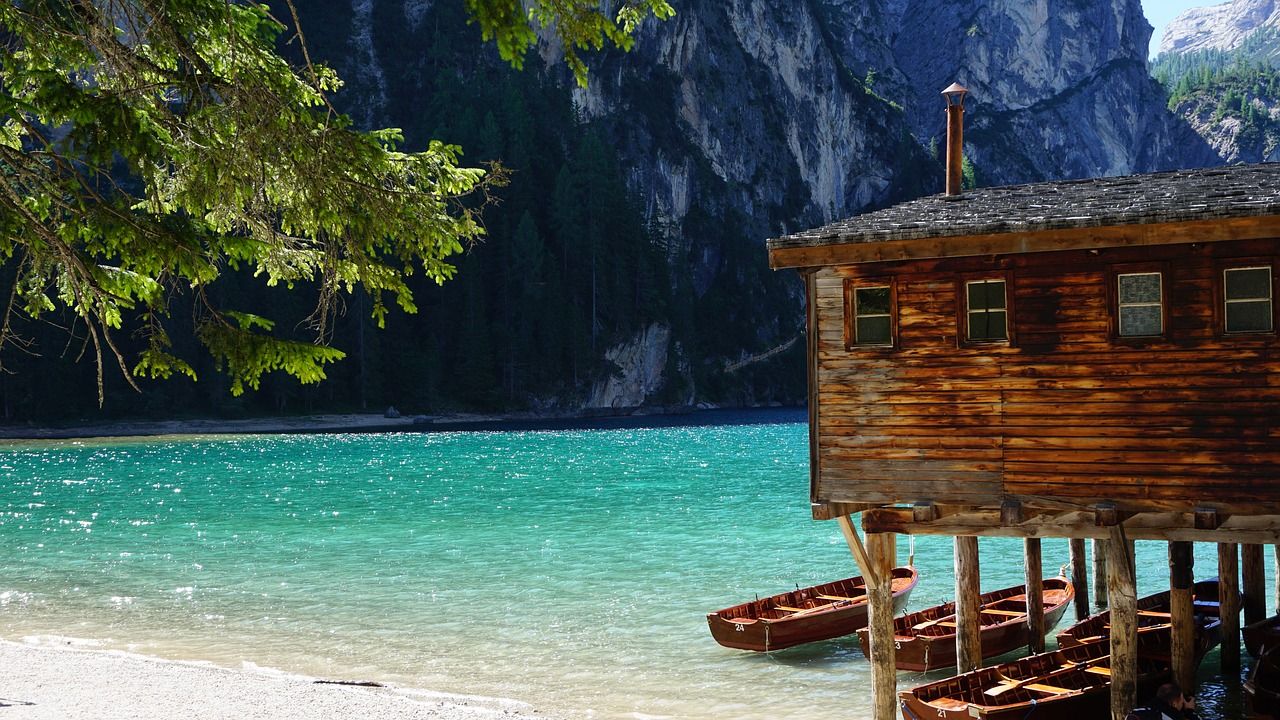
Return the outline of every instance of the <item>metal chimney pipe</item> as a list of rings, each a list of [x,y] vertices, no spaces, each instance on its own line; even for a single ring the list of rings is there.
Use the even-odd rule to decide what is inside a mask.
[[[947,109],[947,142],[945,195],[956,196],[961,194],[962,190],[963,127],[964,99],[968,90],[956,82],[941,92],[946,99]]]

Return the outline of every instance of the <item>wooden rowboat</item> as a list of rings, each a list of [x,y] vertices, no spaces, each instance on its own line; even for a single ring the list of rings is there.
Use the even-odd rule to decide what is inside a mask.
[[[778,650],[802,644],[848,635],[867,625],[867,591],[863,578],[859,576],[783,593],[733,606],[708,614],[707,618],[711,633],[717,642],[726,647],[758,651]],[[892,581],[893,606],[895,614],[904,607],[911,591],[919,579],[914,567],[898,567],[893,570]]]
[[[1243,685],[1244,691],[1255,714],[1262,716],[1276,717],[1280,709],[1280,645],[1270,645],[1263,648],[1248,678]]]
[[[1218,599],[1219,586],[1217,579],[1196,582],[1192,589],[1193,607],[1193,616],[1196,626],[1196,656],[1201,657],[1221,641],[1221,626]],[[1056,638],[1060,648],[1109,637],[1110,612],[1105,611],[1078,622],[1058,634]],[[1137,599],[1137,617],[1139,629],[1168,626],[1171,620],[1170,611],[1170,595],[1168,590]],[[1165,647],[1164,654],[1169,655],[1169,648]],[[1171,634],[1167,633],[1163,636],[1171,639]]]
[[[956,665],[956,622],[954,601],[905,615],[894,620],[895,664],[898,670],[924,671]],[[983,594],[980,598],[980,635],[982,655],[984,659],[1008,652],[1030,643],[1025,586],[1017,586]],[[1054,628],[1074,598],[1073,586],[1067,579],[1059,577],[1045,580],[1043,593],[1044,628]],[[869,630],[865,628],[857,632],[865,655],[870,653]]]
[[[1280,615],[1276,615],[1248,625],[1241,630],[1244,643],[1250,655],[1257,657],[1269,649],[1280,646]],[[1280,656],[1275,659],[1280,660]]]
[[[1039,720],[1074,720],[1109,716],[1110,698],[1109,642],[1105,639],[1088,642],[955,676],[898,693],[900,706],[904,720],[1024,720],[1030,716]],[[1170,664],[1162,649],[1168,646],[1169,626],[1141,629],[1138,634],[1138,683],[1140,695],[1151,692],[1170,676]]]

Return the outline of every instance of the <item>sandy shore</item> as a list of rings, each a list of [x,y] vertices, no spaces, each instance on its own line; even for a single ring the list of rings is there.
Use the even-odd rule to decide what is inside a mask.
[[[0,720],[171,720],[175,718],[201,718],[207,720],[329,720],[335,718],[380,718],[448,720],[492,720],[496,718],[546,718],[523,703],[501,699],[475,698],[395,688],[370,688],[316,683],[309,678],[256,671],[239,671],[198,664],[169,662],[130,654],[0,641]]]

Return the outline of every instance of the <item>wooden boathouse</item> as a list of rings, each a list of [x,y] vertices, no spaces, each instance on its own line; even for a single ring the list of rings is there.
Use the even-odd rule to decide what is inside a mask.
[[[1119,720],[1135,705],[1137,662],[1133,540],[1169,541],[1175,676],[1187,687],[1191,679],[1191,541],[1218,544],[1224,626],[1223,665],[1228,672],[1239,669],[1239,551],[1243,556],[1247,619],[1259,619],[1265,608],[1262,545],[1280,543],[1280,344],[1275,291],[1280,274],[1280,163],[967,190],[958,187],[964,88],[946,90],[950,113],[947,192],[768,241],[771,267],[797,269],[804,278],[807,300],[811,499],[815,519],[838,519],[869,585],[875,720],[891,720],[897,713],[889,577],[896,534],[954,536],[959,669],[978,665],[978,536],[1024,537],[1033,626],[1040,576],[1039,537],[1070,538],[1077,582],[1083,574],[1085,539],[1095,539],[1095,561],[1103,559],[1111,612],[1111,716]],[[860,513],[865,545],[851,520]]]

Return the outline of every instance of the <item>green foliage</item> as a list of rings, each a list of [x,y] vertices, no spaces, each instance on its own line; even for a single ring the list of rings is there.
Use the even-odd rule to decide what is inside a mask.
[[[1170,109],[1188,115],[1196,115],[1216,126],[1229,119],[1240,121],[1234,141],[1243,153],[1258,152],[1265,158],[1280,142],[1280,121],[1272,117],[1272,110],[1280,106],[1280,71],[1273,63],[1273,57],[1280,44],[1280,37],[1274,30],[1264,29],[1251,36],[1235,52],[1205,51],[1177,55],[1163,54],[1152,65],[1153,74],[1168,91]]]
[[[325,378],[324,366],[344,356],[329,344],[343,296],[360,291],[370,317],[381,327],[391,306],[410,314],[417,309],[415,277],[438,285],[455,276],[451,259],[483,234],[477,213],[505,173],[461,166],[461,147],[434,139],[406,153],[400,129],[358,130],[329,100],[343,86],[332,69],[312,62],[305,45],[296,68],[280,55],[276,43],[302,39],[260,5],[240,0],[169,0],[161,6],[139,0],[102,3],[26,0],[0,5],[0,26],[6,37],[0,53],[0,249],[13,291],[8,313],[72,320],[97,359],[97,397],[104,398],[103,356],[113,356],[130,385],[135,377],[196,376],[195,363],[174,350],[172,305],[186,304],[197,319],[189,329],[230,379],[232,393],[258,387],[264,374],[278,369],[307,384]],[[669,17],[672,10],[663,0],[627,1],[612,20],[578,0],[538,0],[526,15],[516,0],[464,0],[486,37],[496,39],[503,55],[517,65],[536,36],[529,24],[555,25],[579,81],[585,72],[575,50],[612,43],[625,47],[645,16]],[[315,303],[299,322],[311,338],[302,340],[273,334],[271,323],[226,310],[218,300],[249,276],[267,288],[308,289]],[[124,327],[140,327],[135,361],[128,360],[117,335]],[[0,326],[0,347],[22,343],[9,314]]]
[[[485,41],[494,40],[502,58],[518,68],[522,67],[524,57],[537,40],[536,26],[544,29],[553,27],[559,40],[566,64],[571,68],[579,85],[585,86],[587,82],[587,68],[578,53],[582,50],[600,50],[609,42],[625,50],[632,46],[634,29],[650,14],[662,20],[674,16],[674,10],[666,0],[623,0],[613,18],[602,12],[599,0],[534,0],[527,2],[520,0],[464,0]]]

